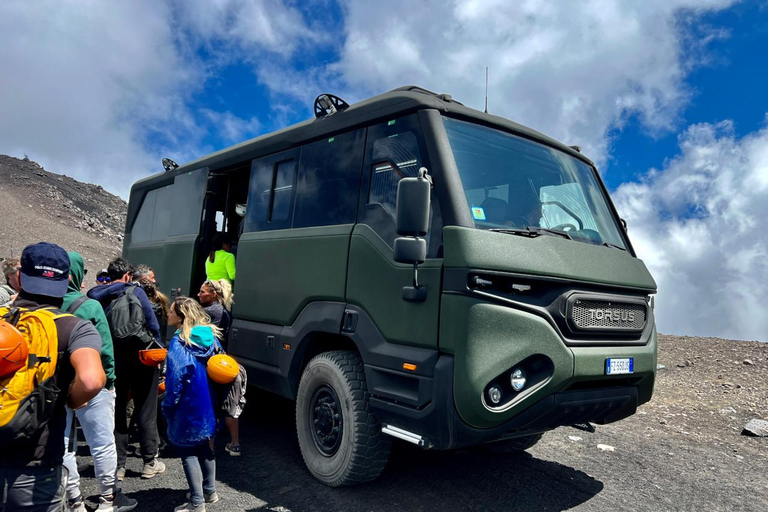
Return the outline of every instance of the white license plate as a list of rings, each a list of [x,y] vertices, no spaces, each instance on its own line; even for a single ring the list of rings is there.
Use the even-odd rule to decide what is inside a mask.
[[[607,358],[606,361],[606,375],[629,374],[633,374],[633,358]]]

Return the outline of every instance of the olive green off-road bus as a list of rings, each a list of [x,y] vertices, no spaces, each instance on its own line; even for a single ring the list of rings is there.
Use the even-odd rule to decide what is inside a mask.
[[[652,298],[656,284],[635,251],[594,164],[579,151],[514,122],[466,107],[448,96],[412,86],[400,88],[350,106],[332,94],[317,96],[314,119],[253,139],[140,181],[132,186],[123,252],[127,260],[152,266],[168,295],[195,295],[204,278],[204,263],[216,233],[225,233],[236,245],[235,305],[226,350],[248,369],[249,383],[295,400],[298,441],[308,469],[317,479],[333,487],[376,479],[386,465],[392,437],[429,449],[444,450],[476,445],[510,453],[532,447],[548,429],[584,423],[606,424],[628,417],[653,396],[657,350]],[[242,219],[235,205],[248,204]]]

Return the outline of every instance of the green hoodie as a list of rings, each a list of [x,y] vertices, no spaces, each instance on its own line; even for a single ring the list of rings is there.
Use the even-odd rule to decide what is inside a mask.
[[[99,302],[89,298],[75,311],[74,316],[91,322],[100,334],[102,339],[101,357],[103,368],[107,378],[105,388],[112,389],[115,381],[114,358],[113,342],[104,310]],[[73,302],[83,295],[80,291],[84,276],[84,262],[82,256],[77,252],[69,252],[70,264],[70,281],[68,287],[68,291],[63,300],[62,310],[66,311]]]

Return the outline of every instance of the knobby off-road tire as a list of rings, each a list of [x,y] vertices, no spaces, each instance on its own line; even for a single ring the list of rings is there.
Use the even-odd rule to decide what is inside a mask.
[[[486,450],[498,453],[515,453],[524,451],[532,447],[542,438],[543,434],[542,433],[505,440],[489,443],[482,445]]]
[[[351,351],[330,351],[314,357],[305,368],[299,384],[296,407],[297,434],[302,455],[308,469],[318,480],[331,487],[347,486],[374,480],[383,470],[389,457],[390,441],[381,431],[381,426],[370,408],[363,364],[359,355]]]

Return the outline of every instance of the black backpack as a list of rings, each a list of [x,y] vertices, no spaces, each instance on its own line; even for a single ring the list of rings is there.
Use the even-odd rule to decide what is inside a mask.
[[[145,315],[142,306],[141,302],[135,294],[136,286],[128,285],[120,296],[113,300],[106,312],[107,319],[113,340],[117,343],[128,341],[137,341],[143,345],[149,345],[155,341],[154,337],[147,328]]]

